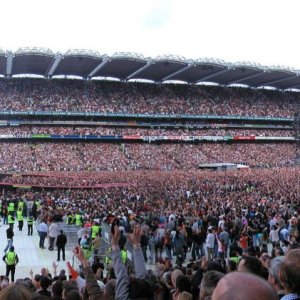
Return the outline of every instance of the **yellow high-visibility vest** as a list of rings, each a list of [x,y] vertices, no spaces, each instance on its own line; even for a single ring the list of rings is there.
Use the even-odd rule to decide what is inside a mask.
[[[15,220],[14,222],[14,217],[10,215],[8,215],[8,224],[14,224]]]
[[[17,219],[18,221],[22,221],[23,219],[23,212],[19,210],[17,212]]]
[[[16,261],[16,253],[14,252],[9,251],[6,256],[6,261],[7,265],[14,265]]]
[[[92,228],[92,238],[96,238],[97,235],[100,231],[101,227],[98,225],[93,225]]]

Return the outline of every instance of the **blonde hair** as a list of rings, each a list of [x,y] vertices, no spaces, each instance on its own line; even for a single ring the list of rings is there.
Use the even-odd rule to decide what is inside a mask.
[[[32,298],[32,294],[26,287],[19,285],[10,285],[10,286],[3,289],[0,293],[0,300],[16,300],[14,299],[23,300],[29,300]]]
[[[192,294],[189,293],[185,291],[181,292],[178,294],[177,300],[191,300],[193,299]]]

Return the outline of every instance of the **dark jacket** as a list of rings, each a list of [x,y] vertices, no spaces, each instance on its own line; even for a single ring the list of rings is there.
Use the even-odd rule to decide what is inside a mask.
[[[65,246],[67,242],[67,238],[65,234],[63,233],[62,233],[58,235],[57,238],[56,242],[56,246],[61,248],[65,247]]]
[[[13,239],[14,234],[13,229],[9,227],[6,231],[7,239]]]

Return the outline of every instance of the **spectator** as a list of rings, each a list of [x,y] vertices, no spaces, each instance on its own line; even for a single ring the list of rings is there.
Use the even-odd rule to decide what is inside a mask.
[[[11,248],[13,244],[13,238],[14,236],[13,227],[9,226],[6,231],[7,241],[7,245],[4,250],[4,253],[8,252],[6,251]]]
[[[48,227],[45,221],[46,220],[42,220],[42,222],[38,225],[37,229],[40,237],[39,246],[40,249],[45,249],[44,245],[45,239],[47,235],[48,231]]]
[[[33,223],[34,219],[32,215],[32,213],[30,213],[27,219],[28,235],[29,237],[29,235],[33,235]]]
[[[8,252],[3,256],[3,260],[6,264],[6,277],[8,277],[11,272],[11,281],[14,282],[16,265],[18,264],[19,260],[18,256],[15,252],[14,246],[11,246]]]
[[[209,271],[205,273],[204,274],[204,275],[200,285],[200,289],[199,300],[205,300],[206,298],[207,297],[212,296],[213,293],[219,281],[224,277],[224,273],[223,273],[216,271]]]
[[[64,262],[65,260],[65,247],[67,242],[67,238],[63,231],[64,230],[60,230],[60,234],[57,237],[57,239],[56,244],[58,253],[57,256],[57,261],[60,261],[60,253],[62,250],[62,257]]]
[[[298,249],[291,249],[284,258],[280,269],[280,280],[284,288],[285,292],[285,296],[281,299],[285,300],[290,299],[300,299],[300,284],[299,286],[300,278],[300,250]]]
[[[263,268],[261,261],[257,258],[252,256],[244,256],[239,263],[238,268],[238,272],[244,272],[253,274],[259,276],[263,276],[263,272],[262,268]]]
[[[49,278],[45,276],[42,276],[40,279],[40,289],[36,292],[39,294],[45,296],[49,298],[51,297],[51,293],[48,290],[48,289],[51,284],[51,282]]]
[[[280,277],[280,269],[284,258],[283,256],[280,256],[273,258],[271,261],[269,269],[269,276],[268,280],[271,285],[272,283],[272,285],[277,292],[279,299],[280,299],[285,295],[284,288],[281,282]]]
[[[208,228],[208,232],[206,240],[207,250],[208,256],[208,260],[211,261],[214,257],[214,252],[215,240],[215,236],[212,230],[212,228]]]
[[[21,285],[17,286],[13,285],[10,286],[5,288],[0,292],[0,299],[3,300],[16,300],[14,299],[23,300],[29,300],[33,299],[32,297],[32,293],[25,287]]]
[[[258,299],[263,300],[274,300],[278,299],[277,295],[275,291],[265,280],[252,274],[246,273],[242,273],[234,272],[228,274],[221,279],[217,285],[214,291],[212,296],[212,300],[238,300],[242,299],[247,300],[254,300]]]
[[[130,281],[128,276],[124,265],[121,260],[120,250],[119,246],[119,242],[120,234],[119,227],[116,225],[114,229],[115,231],[112,237],[112,249],[113,263],[116,275],[116,299],[153,299],[153,292],[150,285],[145,281],[146,275],[146,269],[142,251],[140,243],[141,235],[141,228],[139,225],[135,225],[132,233],[128,237],[133,246],[134,265],[136,272],[136,278]]]
[[[49,227],[49,233],[48,231],[49,239],[49,248],[47,248],[51,251],[55,250],[54,249],[54,244],[55,240],[59,234],[59,228],[58,224],[52,221]]]

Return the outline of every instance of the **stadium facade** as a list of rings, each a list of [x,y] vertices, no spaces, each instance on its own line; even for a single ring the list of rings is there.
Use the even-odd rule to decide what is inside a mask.
[[[70,50],[65,53],[54,53],[50,49],[38,48],[21,48],[15,52],[0,50],[0,76],[7,77],[13,77],[23,75],[29,75],[40,76],[46,78],[54,78],[58,76],[75,76],[82,79],[113,78],[123,81],[138,80],[145,80],[158,83],[163,83],[171,81],[182,82],[190,84],[210,83],[214,83],[225,86],[232,85],[244,85],[255,88],[264,87],[270,87],[281,90],[296,90],[300,88],[300,72],[289,67],[277,66],[266,67],[256,63],[244,62],[228,63],[221,60],[208,58],[192,60],[188,60],[182,57],[170,55],[147,58],[141,54],[120,52],[111,56],[99,54],[97,51],[83,50]]]

